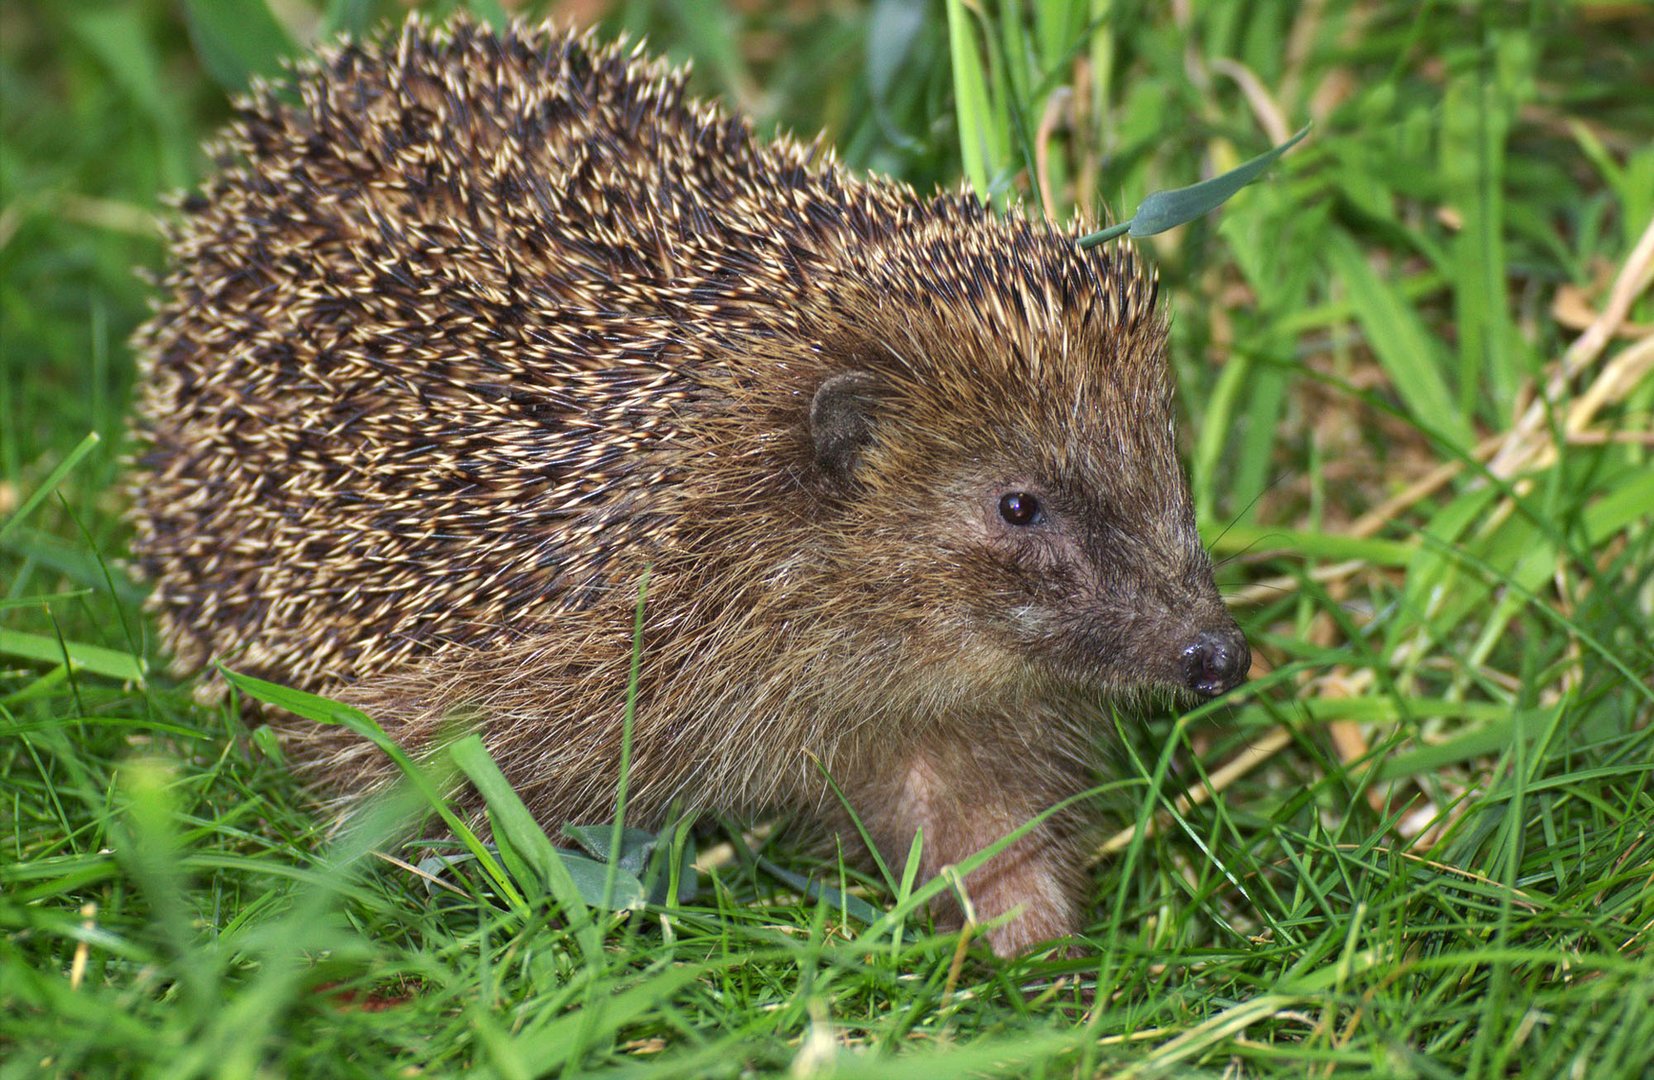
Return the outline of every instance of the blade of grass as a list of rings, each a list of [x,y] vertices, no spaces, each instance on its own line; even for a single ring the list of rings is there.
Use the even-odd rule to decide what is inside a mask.
[[[47,476],[40,486],[35,489],[16,511],[0,524],[0,541],[25,520],[62,482],[67,476],[101,441],[96,432],[90,432],[81,441]]]

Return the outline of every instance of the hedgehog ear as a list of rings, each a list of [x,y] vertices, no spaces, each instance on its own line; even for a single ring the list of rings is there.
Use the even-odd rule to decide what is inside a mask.
[[[817,464],[823,473],[839,485],[847,485],[851,480],[866,447],[871,443],[877,418],[876,412],[879,398],[877,378],[864,371],[853,371],[830,376],[817,389],[809,409],[809,426]]]

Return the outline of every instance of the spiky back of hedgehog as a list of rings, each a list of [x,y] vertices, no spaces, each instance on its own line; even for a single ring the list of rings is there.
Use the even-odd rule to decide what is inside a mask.
[[[849,176],[827,154],[784,137],[760,146],[747,122],[686,98],[683,72],[557,29],[430,29],[414,20],[394,42],[336,47],[298,70],[289,89],[255,91],[217,150],[218,173],[184,207],[160,306],[137,340],[150,367],[140,410],[145,447],[131,485],[136,555],[180,671],[212,660],[363,704],[405,745],[428,750],[456,712],[470,718],[529,805],[551,823],[610,814],[638,580],[651,567],[629,816],[658,818],[672,802],[739,813],[782,807],[833,822],[822,766],[845,788],[880,844],[901,855],[922,827],[927,872],[957,861],[1086,785],[1101,697],[1155,690],[1218,693],[1245,677],[1246,646],[1215,593],[1174,448],[1164,320],[1130,248],[1084,253],[1050,225],[992,218],[970,195],[923,198],[895,182]],[[1059,814],[967,880],[979,915],[1026,911],[991,933],[1000,952],[1076,928],[1085,814]],[[359,793],[389,775],[378,755],[337,732],[293,723],[285,729],[295,756],[332,789]]]

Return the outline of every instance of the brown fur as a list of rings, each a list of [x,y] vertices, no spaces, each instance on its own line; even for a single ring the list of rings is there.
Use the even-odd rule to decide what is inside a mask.
[[[655,821],[673,803],[743,814],[783,810],[833,823],[837,812],[819,769],[836,777],[892,856],[923,827],[927,873],[956,862],[1086,785],[1102,697],[1185,685],[1184,644],[1202,631],[1236,635],[1212,585],[1174,448],[1164,321],[1154,310],[1155,286],[1126,245],[1080,254],[1067,233],[1017,217],[995,220],[970,195],[922,197],[894,182],[850,176],[815,146],[755,140],[747,123],[685,98],[682,73],[557,30],[430,30],[416,21],[388,45],[334,49],[296,75],[302,106],[266,90],[247,101],[219,151],[219,173],[185,209],[161,306],[138,340],[151,368],[141,409],[147,446],[132,484],[137,557],[180,671],[212,659],[360,704],[405,745],[426,750],[456,711],[472,718],[527,804],[550,824],[611,814],[638,581],[651,566],[629,814]],[[1085,814],[1074,810],[1051,821],[966,882],[979,917],[1026,912],[992,933],[1000,952],[1077,929]],[[333,789],[360,793],[390,775],[378,752],[329,728],[285,724],[292,752]],[[1051,515],[1034,529],[1009,526],[996,508],[1006,491],[1036,491]]]

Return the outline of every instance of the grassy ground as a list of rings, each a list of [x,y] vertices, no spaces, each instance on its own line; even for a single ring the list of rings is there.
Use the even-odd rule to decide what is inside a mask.
[[[532,835],[507,866],[460,863],[433,879],[372,853],[373,834],[330,845],[270,746],[160,676],[135,588],[123,579],[117,475],[134,363],[123,343],[145,303],[132,266],[158,266],[157,195],[202,175],[199,141],[228,115],[224,91],[280,43],[390,14],[390,3],[272,4],[209,4],[192,40],[177,4],[9,2],[0,14],[0,910],[0,1075],[574,1075],[621,1076],[1300,1075],[1637,1077],[1654,1067],[1654,466],[1654,76],[1654,11],[1639,5],[1431,5],[1312,2],[972,6],[932,3],[577,6],[696,62],[702,85],[777,124],[828,131],[848,161],[930,184],[963,175],[1000,200],[1128,215],[1145,193],[1222,171],[1314,120],[1312,139],[1217,215],[1147,242],[1166,282],[1199,516],[1261,663],[1251,691],[1200,716],[1123,719],[1107,797],[1119,835],[1099,856],[1084,956],[997,963],[959,936],[931,933],[907,891],[864,880],[856,891],[886,917],[833,897],[802,898],[787,876],[840,872],[781,841],[724,830],[701,839],[726,854],[696,892],[616,918],[547,891]]]

